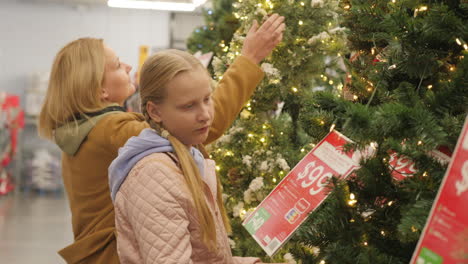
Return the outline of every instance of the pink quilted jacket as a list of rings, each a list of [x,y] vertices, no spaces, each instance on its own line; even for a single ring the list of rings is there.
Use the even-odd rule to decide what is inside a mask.
[[[138,162],[132,169],[116,195],[115,206],[118,253],[122,264],[131,263],[140,264],[144,263],[183,264],[187,263],[202,264],[228,264],[261,263],[258,258],[245,258],[232,256],[227,236],[218,207],[215,201],[217,188],[214,161],[205,159],[205,192],[207,202],[215,219],[218,248],[218,253],[211,253],[201,241],[200,227],[193,206],[191,196],[187,188],[181,171],[174,161],[164,153],[156,153],[148,156]]]

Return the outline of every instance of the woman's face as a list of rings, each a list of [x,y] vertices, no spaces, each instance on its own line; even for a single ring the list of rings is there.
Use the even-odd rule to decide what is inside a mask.
[[[180,73],[173,78],[166,86],[166,97],[163,102],[151,107],[150,114],[151,118],[162,125],[170,134],[174,136],[185,145],[191,146],[203,143],[206,139],[214,116],[214,110],[211,95],[211,79],[204,69],[197,69]]]
[[[135,87],[132,82],[129,74],[132,68],[131,66],[125,63],[121,62],[114,52],[111,48],[104,44],[105,58],[105,67],[104,78],[102,86],[103,90],[102,89],[101,99],[107,102],[116,103],[122,106],[127,98],[132,95],[135,91]]]

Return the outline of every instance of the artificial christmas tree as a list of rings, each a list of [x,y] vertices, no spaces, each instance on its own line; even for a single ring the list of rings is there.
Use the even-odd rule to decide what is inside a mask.
[[[234,33],[239,26],[239,21],[232,13],[232,6],[233,0],[215,0],[211,2],[212,7],[203,9],[203,14],[205,21],[205,25],[200,27],[196,28],[187,41],[187,48],[191,53],[195,53],[199,51],[203,53],[213,52],[215,56],[219,57],[224,55],[226,47],[230,42]],[[212,70],[211,65],[208,70]]]
[[[415,247],[446,169],[446,164],[433,157],[433,150],[444,148],[453,149],[467,113],[468,97],[468,61],[466,57],[468,33],[467,27],[468,5],[459,1],[356,1],[341,2],[345,17],[344,25],[349,29],[349,47],[354,53],[348,64],[349,80],[344,90],[352,101],[327,93],[317,93],[307,100],[307,106],[301,109],[300,120],[309,135],[324,135],[333,126],[356,142],[349,149],[361,149],[371,143],[375,148],[375,154],[361,161],[361,168],[355,171],[354,177],[344,181],[332,180],[330,187],[331,193],[321,208],[310,217],[291,243],[319,249],[313,255],[299,245],[291,252],[306,263],[408,263]],[[395,155],[399,159],[414,162],[414,169],[401,180],[393,178],[397,167],[390,164]],[[317,119],[325,124],[318,126]]]
[[[219,80],[226,69],[240,52],[241,43],[246,32],[255,18],[260,23],[268,14],[277,13],[285,17],[287,27],[282,43],[261,65],[266,74],[266,78],[258,88],[253,97],[241,113],[239,118],[227,134],[211,147],[211,155],[218,165],[218,169],[223,183],[227,209],[232,218],[233,234],[231,238],[234,255],[263,256],[266,261],[284,261],[288,259],[293,262],[287,246],[273,258],[269,259],[241,224],[244,219],[290,170],[290,164],[296,164],[312,146],[309,137],[300,127],[298,116],[304,97],[317,90],[326,90],[338,95],[344,84],[343,58],[346,51],[344,45],[344,28],[339,26],[338,1],[264,1],[242,0],[233,4],[234,8],[233,13],[242,23],[229,44],[225,46],[225,56],[215,57],[213,63],[215,78]]]

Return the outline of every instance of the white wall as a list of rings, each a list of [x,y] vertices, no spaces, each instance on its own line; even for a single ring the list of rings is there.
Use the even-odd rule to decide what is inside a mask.
[[[147,45],[152,47],[167,48],[169,44],[169,12],[156,11],[117,9],[105,7],[77,7],[54,4],[41,5],[16,1],[6,1],[0,0],[0,91],[5,91],[23,96],[25,91],[30,85],[32,73],[49,71],[56,53],[67,43],[80,37],[94,37],[103,38],[106,43],[115,50],[121,60],[136,68],[138,61],[138,46]]]
[[[204,16],[200,13],[183,13],[175,13],[172,20],[170,25],[171,31],[171,40],[172,48],[184,49],[188,48],[186,46],[187,37],[188,39],[192,33],[197,27],[205,25]]]

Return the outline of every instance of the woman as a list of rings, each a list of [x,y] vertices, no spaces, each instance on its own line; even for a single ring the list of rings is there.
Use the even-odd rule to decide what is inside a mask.
[[[75,242],[58,253],[69,263],[119,263],[116,247],[114,209],[110,196],[107,171],[111,161],[117,157],[118,150],[130,137],[138,135],[148,125],[142,115],[135,113],[127,113],[123,111],[122,104],[134,91],[129,75],[131,67],[119,60],[114,51],[99,39],[86,38],[76,40],[68,44],[57,54],[52,68],[47,95],[39,117],[39,134],[52,140],[62,149],[62,175],[72,214],[72,224]],[[245,39],[241,55],[228,69],[213,95],[213,101],[215,114],[212,127],[205,143],[209,143],[219,137],[231,124],[245,102],[251,95],[264,75],[257,65],[280,42],[284,28],[283,17],[274,14],[259,28],[255,22]]]

